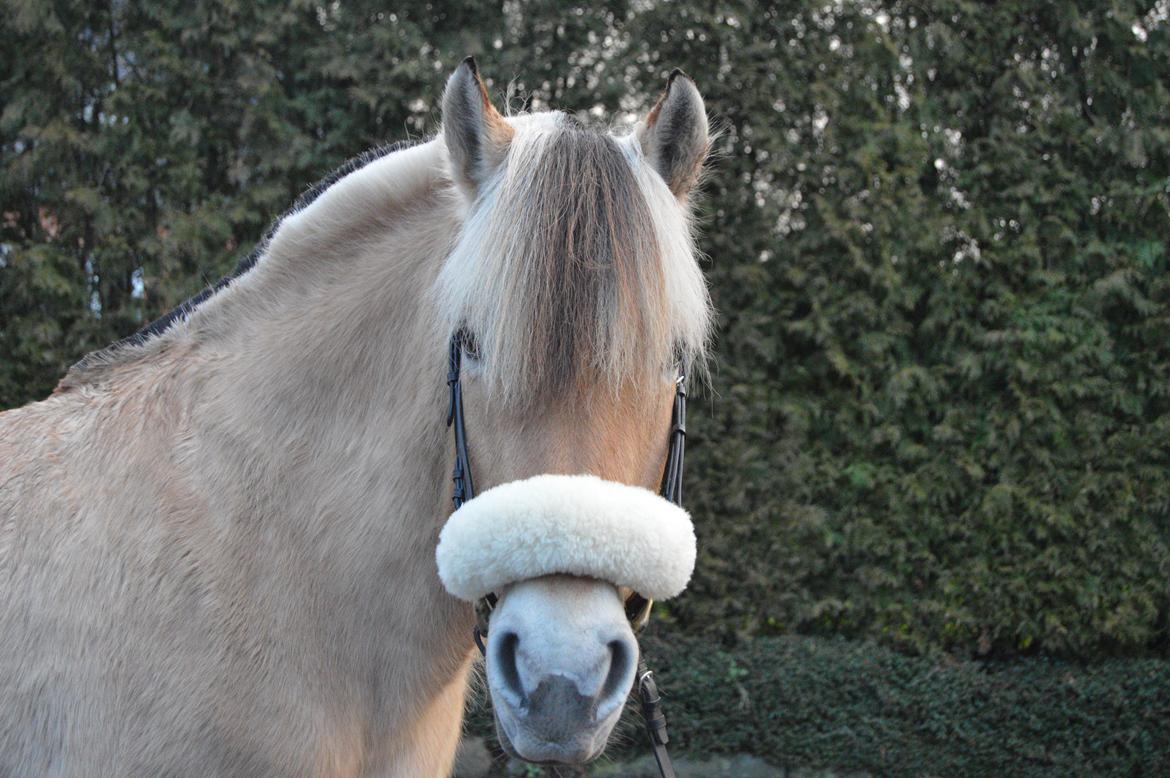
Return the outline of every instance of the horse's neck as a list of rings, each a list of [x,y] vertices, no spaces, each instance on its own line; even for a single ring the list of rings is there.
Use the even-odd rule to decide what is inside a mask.
[[[433,282],[461,219],[449,184],[440,179],[437,150],[429,143],[399,175],[414,189],[407,197],[395,189],[393,159],[382,162],[388,170],[362,169],[356,181],[344,180],[280,228],[259,265],[190,322],[198,364],[191,385],[190,415],[195,451],[188,461],[214,521],[235,552],[238,567],[223,574],[248,581],[263,628],[279,629],[283,640],[302,641],[298,653],[328,652],[330,663],[358,675],[375,673],[387,694],[409,699],[441,685],[465,664],[467,613],[442,591],[433,561],[437,535],[449,506],[444,333],[432,296]],[[382,700],[380,706],[408,703]]]

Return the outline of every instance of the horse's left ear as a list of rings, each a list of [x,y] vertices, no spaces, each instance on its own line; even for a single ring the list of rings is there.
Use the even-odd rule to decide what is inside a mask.
[[[694,82],[679,69],[675,69],[669,77],[666,89],[648,115],[635,129],[646,159],[654,166],[677,198],[684,199],[696,183],[710,145],[704,102]]]
[[[452,174],[474,197],[478,189],[503,160],[514,131],[512,127],[491,102],[473,57],[467,57],[448,80],[443,98],[442,118],[443,132],[452,166]]]

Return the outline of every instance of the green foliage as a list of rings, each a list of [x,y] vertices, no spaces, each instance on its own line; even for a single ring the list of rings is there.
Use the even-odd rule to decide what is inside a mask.
[[[643,641],[662,690],[673,750],[687,754],[754,753],[780,766],[869,772],[874,775],[1053,776],[1159,775],[1170,771],[1170,736],[1164,724],[1170,717],[1170,668],[1164,660],[1114,659],[1089,666],[1045,658],[1019,659],[1010,663],[938,661],[908,657],[870,643],[812,638],[759,638],[730,651],[694,637]],[[643,754],[645,740],[635,720],[629,721],[625,752]]]
[[[1170,30],[1164,2],[886,2],[541,4],[444,2],[402,5],[208,1],[104,4],[11,0],[0,21],[0,408],[43,397],[73,359],[130,332],[229,269],[304,187],[365,147],[433,131],[442,81],[461,56],[478,54],[495,92],[517,108],[557,106],[609,117],[646,109],[674,65],[694,75],[721,130],[699,218],[720,325],[710,391],[693,402],[688,495],[698,523],[702,553],[693,589],[665,612],[678,629],[745,636],[795,632],[864,636],[919,651],[1074,653],[1166,651],[1170,606],[1170,249]]]
[[[789,632],[867,636],[915,650],[1093,652],[1165,648],[1170,596],[1170,400],[1170,289],[1165,242],[1170,226],[1170,29],[1147,5],[1068,3],[941,4],[818,4],[789,12],[697,13],[685,22],[708,37],[671,51],[672,60],[703,75],[703,62],[719,62],[718,77],[699,80],[725,126],[703,226],[716,305],[722,316],[712,398],[694,405],[690,461],[702,476],[689,494],[699,525],[701,555],[696,582],[670,613],[685,629],[751,634]],[[678,29],[672,10],[663,8],[654,30]]]

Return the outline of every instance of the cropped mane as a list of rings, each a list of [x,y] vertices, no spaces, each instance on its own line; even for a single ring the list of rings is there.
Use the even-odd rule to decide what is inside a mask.
[[[58,386],[58,392],[84,382],[94,373],[106,368],[132,361],[143,353],[143,348],[159,338],[185,320],[206,301],[254,269],[264,256],[274,235],[286,219],[308,207],[331,187],[349,175],[391,154],[417,145],[417,141],[407,140],[375,147],[348,160],[298,195],[291,207],[271,222],[260,241],[229,273],[185,300],[165,314],[147,324],[135,332],[107,346],[87,354],[71,366]]]
[[[584,128],[565,114],[549,113],[508,118],[516,130],[500,170],[486,181],[470,211],[459,242],[440,276],[438,290],[450,330],[468,329],[479,345],[479,365],[494,393],[506,399],[565,393],[601,380],[613,386],[654,386],[680,362],[685,367],[704,359],[710,321],[709,298],[696,260],[687,212],[645,160],[633,135],[618,137]]]

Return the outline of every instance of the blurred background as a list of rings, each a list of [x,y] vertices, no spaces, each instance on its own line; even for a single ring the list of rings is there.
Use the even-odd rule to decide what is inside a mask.
[[[694,76],[719,134],[697,211],[705,268],[719,316],[710,387],[693,395],[686,495],[700,534],[700,563],[687,595],[659,607],[645,645],[664,689],[673,747],[690,775],[1170,775],[1170,100],[1170,1],[718,2],[714,0],[561,2],[91,2],[7,0],[0,24],[0,409],[45,397],[72,361],[133,331],[231,269],[302,190],[371,145],[433,134],[444,80],[463,56],[475,54],[497,104],[515,111],[565,108],[596,124],[629,125],[651,105],[675,66]],[[591,775],[642,775],[648,768],[635,720]],[[469,733],[487,735],[487,712],[473,699]]]

